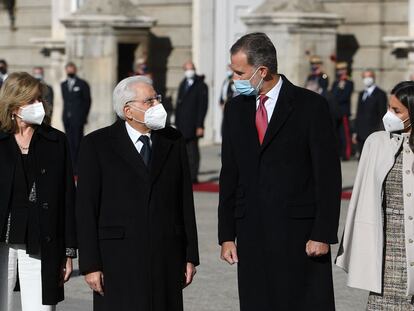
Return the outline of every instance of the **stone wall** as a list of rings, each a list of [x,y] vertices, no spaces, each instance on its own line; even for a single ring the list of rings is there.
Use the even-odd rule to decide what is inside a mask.
[[[30,40],[34,37],[49,37],[51,33],[51,0],[20,0],[16,2],[16,25],[17,29],[13,31],[10,28],[9,18],[8,14],[4,9],[0,10],[0,58],[6,59],[9,64],[9,71],[27,71],[31,72],[32,67],[39,65],[43,66],[47,69],[51,62],[40,53],[39,48],[33,45]]]
[[[156,18],[157,22],[155,26],[151,29],[152,37],[150,43],[150,54],[149,56],[150,66],[154,74],[155,86],[159,88],[166,87],[166,95],[174,98],[174,103],[177,94],[178,86],[183,77],[182,65],[187,60],[192,58],[192,0],[131,0],[131,2],[139,5],[140,10],[147,15]],[[162,89],[157,91],[163,91]]]
[[[336,13],[346,18],[343,24],[339,27],[338,32],[343,35],[347,35],[354,36],[359,46],[353,59],[352,70],[353,77],[357,91],[363,90],[363,86],[360,76],[362,71],[366,68],[373,68],[377,73],[377,84],[388,91],[399,81],[407,79],[407,60],[403,59],[397,59],[392,53],[392,48],[383,41],[383,37],[388,36],[408,35],[408,0],[367,0],[363,1],[357,0],[323,0],[328,11]],[[356,99],[355,96],[353,101],[355,110]]]

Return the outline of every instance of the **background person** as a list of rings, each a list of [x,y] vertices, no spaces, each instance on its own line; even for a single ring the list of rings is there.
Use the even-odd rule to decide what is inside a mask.
[[[194,183],[198,183],[198,176],[200,164],[200,160],[199,139],[204,136],[204,121],[207,113],[208,105],[208,89],[203,76],[196,75],[195,66],[191,61],[187,61],[183,66],[185,76],[179,86],[175,116],[175,124],[177,128],[183,135],[185,139],[189,162],[192,182]]]
[[[63,98],[63,114],[62,118],[65,130],[67,136],[72,157],[72,161],[75,173],[77,172],[77,160],[81,141],[84,134],[84,126],[86,125],[91,105],[91,97],[89,84],[84,80],[77,76],[77,68],[75,64],[70,61],[65,67],[67,78],[64,82],[61,83],[61,90]]]

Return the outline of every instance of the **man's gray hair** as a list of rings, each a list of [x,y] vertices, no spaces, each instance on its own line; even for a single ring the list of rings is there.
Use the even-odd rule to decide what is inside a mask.
[[[123,79],[119,82],[115,88],[113,92],[113,107],[115,111],[119,118],[125,120],[124,107],[127,102],[135,100],[137,95],[136,91],[132,89],[132,85],[133,86],[139,83],[147,84],[152,86],[153,84],[152,80],[145,76],[134,76]]]

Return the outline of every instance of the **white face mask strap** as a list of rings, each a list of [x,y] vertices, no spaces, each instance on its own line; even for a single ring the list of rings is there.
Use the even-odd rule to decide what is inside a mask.
[[[144,113],[147,111],[138,108],[132,105],[128,104],[128,106],[134,110],[139,111]]]
[[[258,67],[253,74],[249,80],[250,81],[255,75],[258,71],[260,67]]]

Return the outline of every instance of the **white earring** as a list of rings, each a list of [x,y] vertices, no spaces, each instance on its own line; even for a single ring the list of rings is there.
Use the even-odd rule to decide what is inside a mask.
[[[11,118],[13,120],[15,120],[14,113]]]

